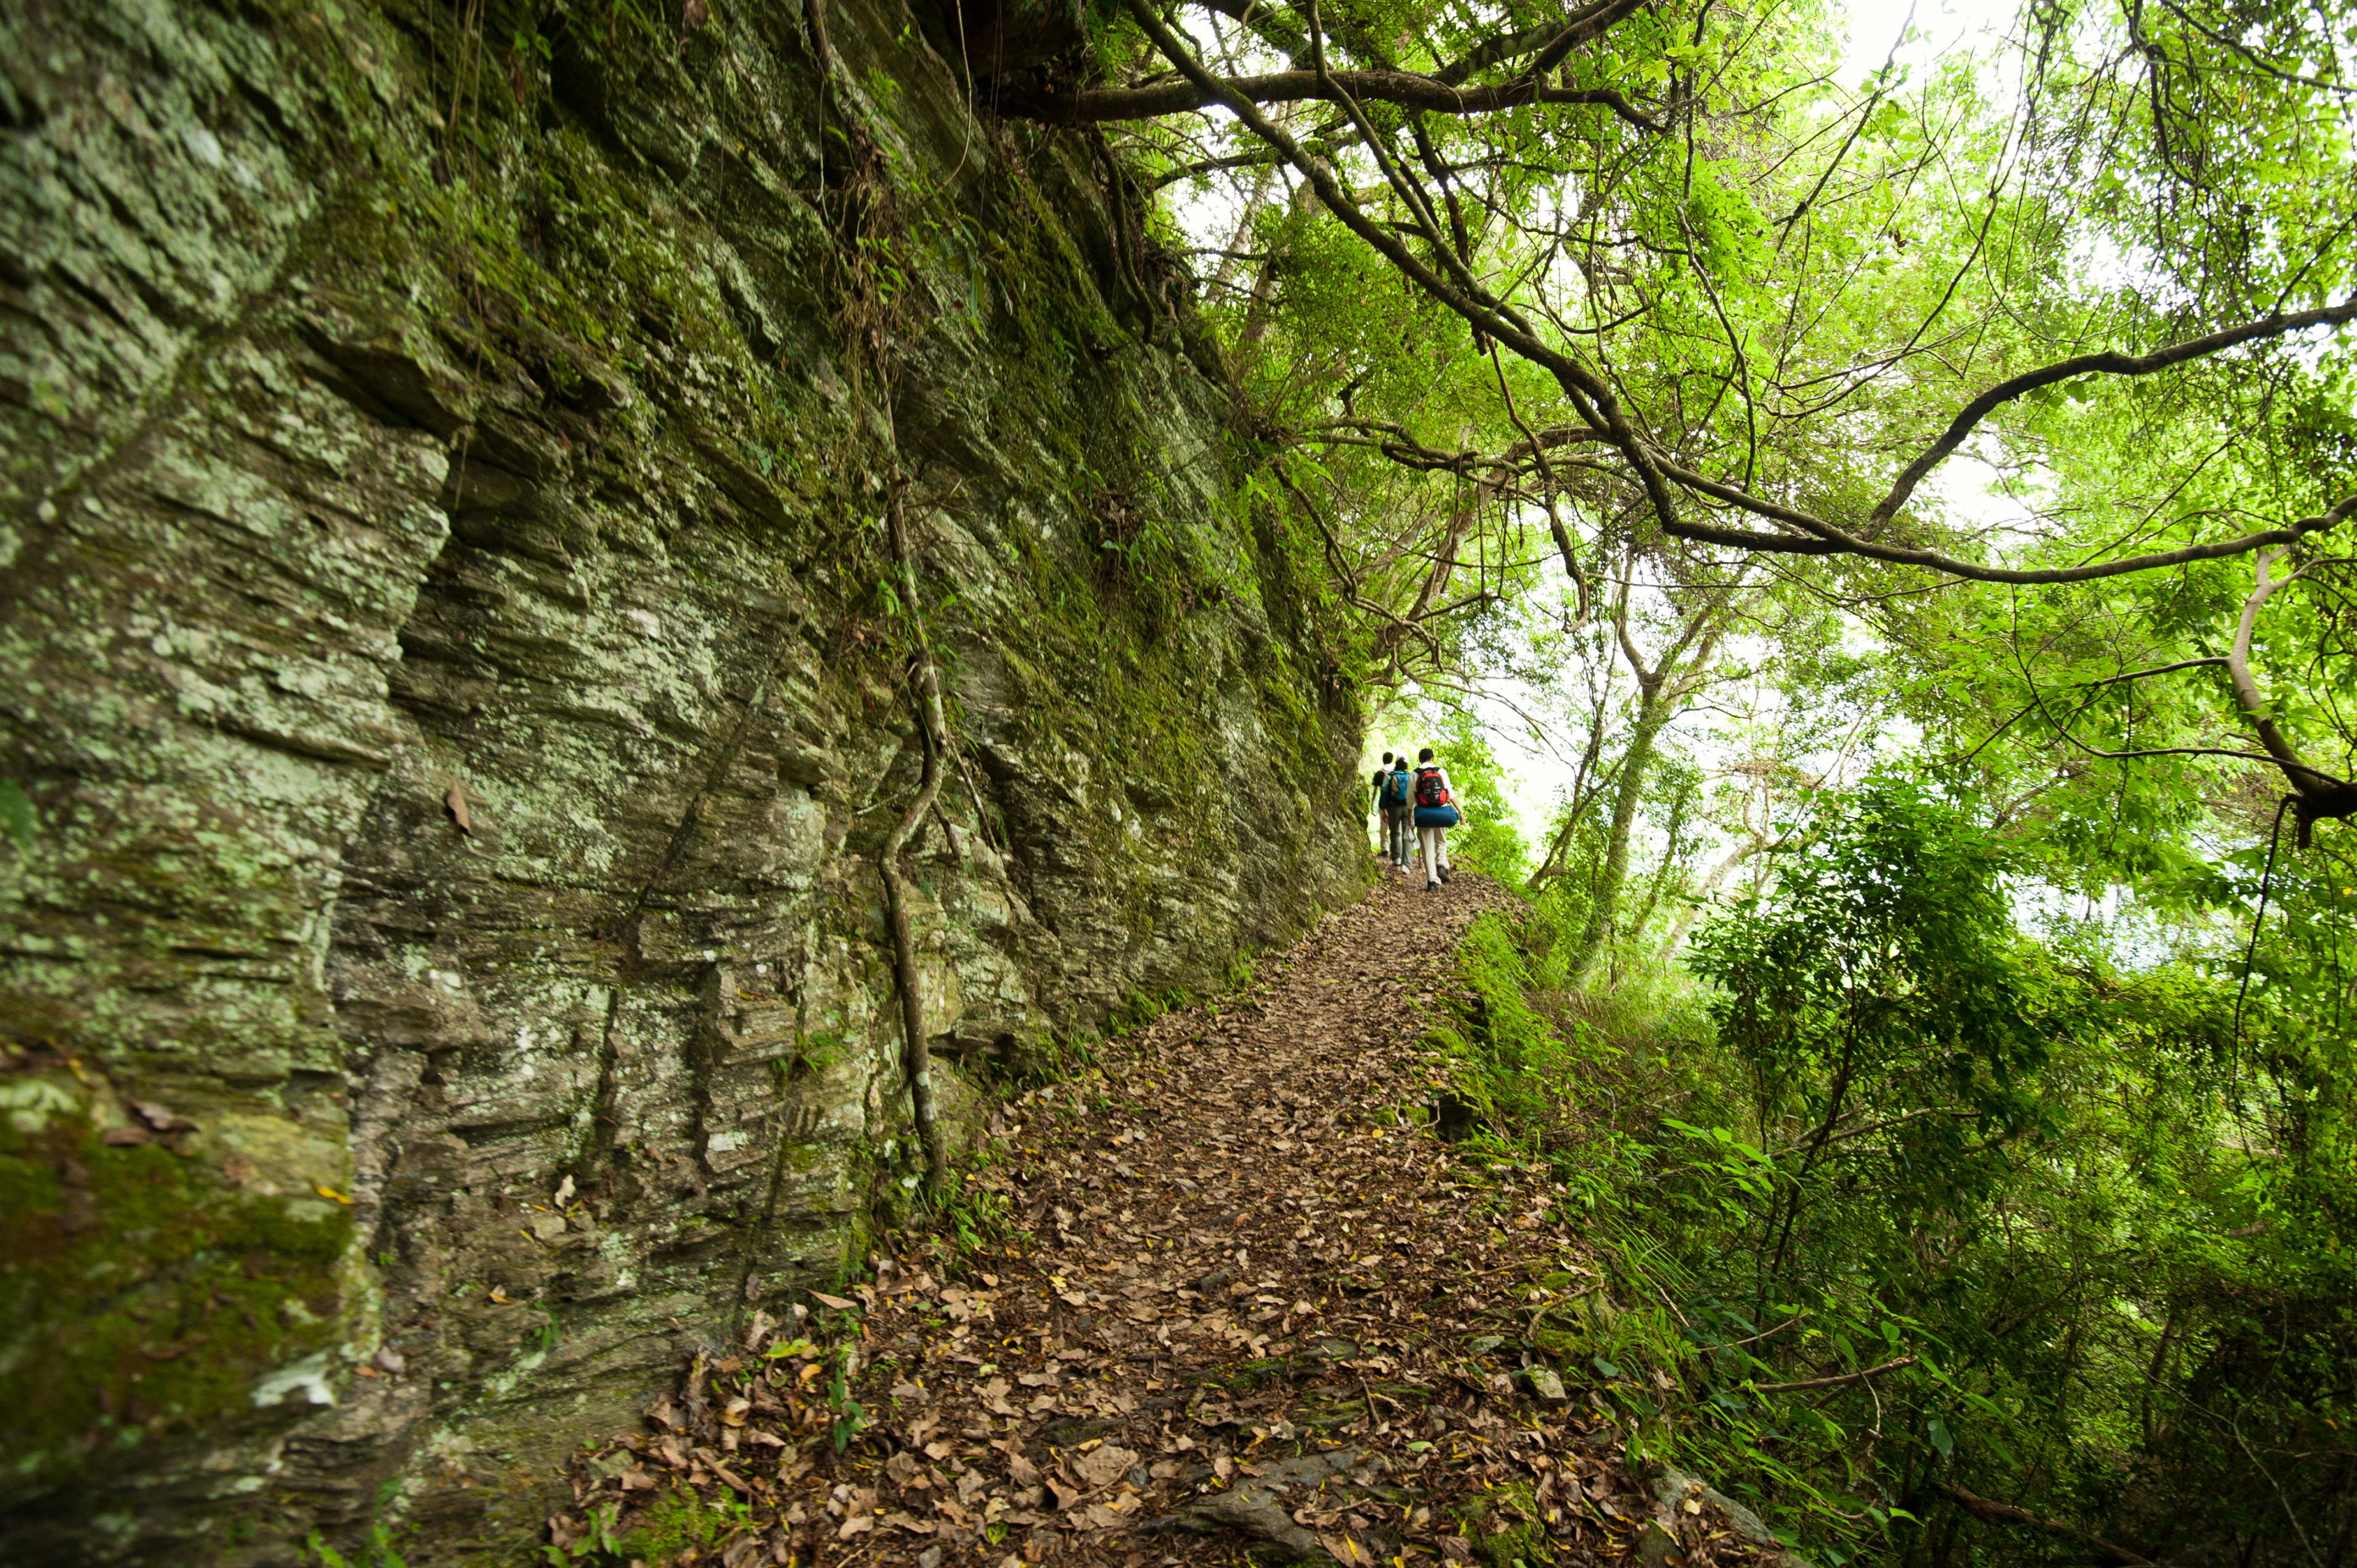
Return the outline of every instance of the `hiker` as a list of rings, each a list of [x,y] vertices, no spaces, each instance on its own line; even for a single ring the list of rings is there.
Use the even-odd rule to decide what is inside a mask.
[[[1446,847],[1446,832],[1462,821],[1447,772],[1436,760],[1432,747],[1422,748],[1414,775],[1414,818],[1424,859],[1427,891],[1450,879]]]
[[[1394,752],[1387,751],[1383,754],[1381,764],[1373,772],[1371,783],[1371,798],[1379,831],[1383,837],[1383,849],[1380,852],[1386,859],[1390,854],[1389,813],[1383,802],[1384,787],[1393,768]]]
[[[1378,799],[1385,828],[1385,857],[1394,868],[1405,876],[1409,865],[1411,822],[1413,813],[1412,779],[1407,757],[1403,749],[1388,773],[1379,776]]]

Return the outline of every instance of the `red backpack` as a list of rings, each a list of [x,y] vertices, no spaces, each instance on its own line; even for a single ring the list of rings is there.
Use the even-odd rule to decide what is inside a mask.
[[[1453,805],[1453,799],[1443,782],[1442,770],[1436,766],[1418,769],[1415,774],[1415,805],[1420,808],[1435,808]]]

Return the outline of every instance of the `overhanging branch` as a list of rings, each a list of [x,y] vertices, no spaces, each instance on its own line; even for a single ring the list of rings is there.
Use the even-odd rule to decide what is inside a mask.
[[[1664,128],[1614,89],[1568,89],[1534,81],[1458,87],[1424,75],[1396,71],[1359,70],[1329,71],[1323,80],[1315,70],[1293,70],[1221,80],[1216,89],[1188,79],[1140,87],[1048,90],[1009,81],[1001,91],[996,106],[1000,114],[1058,125],[1151,119],[1223,104],[1229,92],[1256,104],[1316,101],[1342,104],[1349,98],[1444,114],[1484,114],[1533,104],[1600,104],[1634,127],[1657,134]]]
[[[2004,404],[2040,389],[2086,374],[2103,373],[2129,378],[2145,376],[2251,342],[2267,340],[2316,326],[2346,324],[2357,318],[2357,295],[2340,305],[2289,314],[2278,313],[2136,356],[2108,350],[2072,357],[2001,381],[1967,403],[1932,446],[1903,470],[1866,521],[1868,532],[1893,518],[1930,471],[1953,454],[1984,418]]]
[[[1935,551],[1884,544],[1860,537],[1808,513],[1752,494],[1656,456],[1659,470],[1676,482],[1742,510],[1805,531],[1809,539],[1755,534],[1675,521],[1665,523],[1665,531],[1675,536],[1749,549],[1806,554],[1845,553],[1894,564],[1921,566],[1968,580],[2023,585],[2082,582],[2227,557],[2292,543],[2308,535],[2330,530],[2357,511],[2357,493],[2327,510],[2281,527],[2228,539],[2068,567],[2016,569],[1968,562]]]
[[[1608,432],[1609,443],[1632,467],[1657,518],[1669,529],[1677,521],[1677,499],[1607,379],[1575,356],[1541,339],[1522,314],[1478,285],[1464,287],[1441,276],[1361,208],[1324,161],[1310,155],[1295,137],[1267,117],[1252,100],[1214,76],[1161,20],[1146,0],[1128,0],[1127,11],[1150,41],[1190,83],[1235,113],[1249,130],[1282,153],[1329,211],[1417,286],[1474,327],[1552,373],[1580,417]]]
[[[1910,1355],[1850,1373],[1779,1383],[1752,1385],[1752,1391],[1760,1393],[1791,1392],[1834,1387],[1867,1380],[1882,1373],[1904,1369],[1915,1365],[1919,1358]]]
[[[2035,1530],[2052,1536],[2080,1541],[2096,1549],[2107,1561],[2132,1568],[2150,1568],[2152,1560],[2126,1547],[2071,1525],[2040,1517],[2020,1508],[1979,1496],[1956,1484],[1938,1480],[1935,1484],[1955,1499],[1967,1513],[1986,1522],[2009,1524]]]

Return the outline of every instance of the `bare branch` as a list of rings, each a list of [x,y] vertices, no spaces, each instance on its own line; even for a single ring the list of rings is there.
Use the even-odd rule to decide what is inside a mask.
[[[2357,295],[2341,304],[2287,315],[2278,312],[2263,318],[2174,344],[2144,355],[2129,355],[2112,350],[2076,356],[2003,381],[1967,403],[1935,444],[1904,469],[1866,521],[1869,532],[1894,517],[1926,475],[1953,452],[1986,416],[2002,405],[2039,389],[2086,374],[2105,373],[2130,378],[2145,376],[2254,341],[2267,340],[2315,326],[2341,325],[2357,319]]]
[[[1968,1121],[1979,1113],[1935,1107],[1919,1110],[1898,1116],[1864,1123],[1838,1132],[1821,1127],[1814,1134],[1792,1147],[1777,1151],[1774,1157],[1781,1159],[1795,1154],[1811,1154],[1824,1147],[1907,1124],[1936,1115],[1947,1115]]]
[[[1292,16],[1259,0],[1196,0],[1207,9],[1222,14],[1237,22],[1291,60],[1297,61],[1307,49],[1307,39],[1298,23]]]
[[[1272,153],[1264,150],[1251,153],[1206,159],[1178,166],[1155,177],[1148,188],[1157,189],[1178,181],[1208,174],[1243,168],[1272,166],[1283,160]]]
[[[1187,80],[1140,87],[1048,90],[1010,82],[1003,90],[996,108],[1004,115],[1060,125],[1147,119],[1201,109],[1225,101],[1225,90],[1255,104],[1313,101],[1340,103],[1348,97],[1438,113],[1463,115],[1483,114],[1535,103],[1602,105],[1633,127],[1659,134],[1665,128],[1613,89],[1569,89],[1532,81],[1457,88],[1421,74],[1383,70],[1330,71],[1323,81],[1316,70],[1289,70],[1226,80],[1216,88]]]
[[[2274,720],[2249,667],[2250,653],[2258,613],[2273,594],[2300,575],[2298,569],[2279,579],[2271,576],[2271,568],[2289,548],[2286,546],[2266,550],[2256,558],[2255,588],[2244,603],[2230,650],[2223,660],[2244,718],[2294,785],[2305,793],[2309,779],[2323,779],[2302,762]]]
[[[2044,1519],[2015,1506],[1983,1498],[1953,1483],[1938,1480],[1935,1484],[1957,1500],[1966,1512],[1985,1522],[2018,1525],[2093,1546],[2112,1562],[2131,1568],[2150,1568],[2153,1560],[2072,1525]]]
[[[1536,460],[1542,476],[1544,506],[1551,535],[1578,594],[1577,621],[1566,630],[1577,631],[1585,628],[1592,617],[1594,600],[1591,585],[1578,560],[1575,545],[1561,517],[1558,502],[1559,489],[1552,465],[1545,459],[1546,437],[1557,432],[1534,433],[1523,421],[1516,406],[1495,343],[1489,345],[1489,355],[1511,420],[1525,439],[1521,443]]]
[[[1641,0],[1604,0],[1572,17],[1514,79],[1516,84],[1536,81],[1559,64],[1573,49],[1599,36],[1638,7]]]
[[[1969,563],[1934,551],[1881,544],[1852,534],[1808,513],[1763,499],[1657,456],[1654,459],[1662,473],[1674,481],[1748,511],[1803,530],[1813,538],[1765,535],[1677,521],[1665,524],[1665,531],[1678,537],[1753,550],[1816,555],[1844,553],[1903,564],[1920,565],[1968,580],[2019,585],[2080,582],[2227,557],[2296,542],[2309,534],[2330,530],[2357,510],[2357,493],[2326,510],[2277,529],[2175,549],[2061,568],[2015,569]]]
[[[1863,1380],[1886,1372],[1903,1369],[1917,1364],[1920,1358],[1910,1355],[1854,1372],[1828,1377],[1770,1384],[1754,1384],[1751,1391],[1760,1393],[1789,1392],[1837,1386]]]
[[[1461,57],[1432,73],[1437,81],[1454,86],[1468,81],[1475,72],[1525,56],[1547,44],[1560,31],[1557,24],[1548,23],[1493,38],[1479,45]],[[1601,5],[1592,5],[1574,18],[1575,22],[1604,8]]]
[[[2205,657],[2076,683],[2083,689],[2098,687],[2125,682],[2192,668],[2223,667],[2229,662],[2224,657]]]

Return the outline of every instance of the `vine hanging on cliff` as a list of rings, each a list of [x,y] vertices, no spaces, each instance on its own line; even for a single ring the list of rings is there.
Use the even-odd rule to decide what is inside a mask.
[[[935,659],[926,628],[903,499],[910,478],[899,471],[885,479],[885,531],[897,592],[912,628],[915,646],[909,662],[921,763],[920,788],[879,850],[877,862],[903,1027],[903,1069],[915,1131],[924,1152],[928,1191],[940,1192],[947,1174],[947,1148],[938,1112],[910,911],[911,889],[899,860],[939,798],[942,760],[951,755],[951,738]],[[860,409],[868,371],[880,386],[875,403],[897,470],[898,439],[894,409],[896,298],[878,272],[897,251],[903,231],[883,174],[883,155],[855,113],[837,115],[847,156],[834,202],[834,223],[842,252],[849,258],[841,319],[851,376],[851,407]],[[813,50],[819,68],[823,105],[833,105],[836,62],[821,5],[808,8]]]

